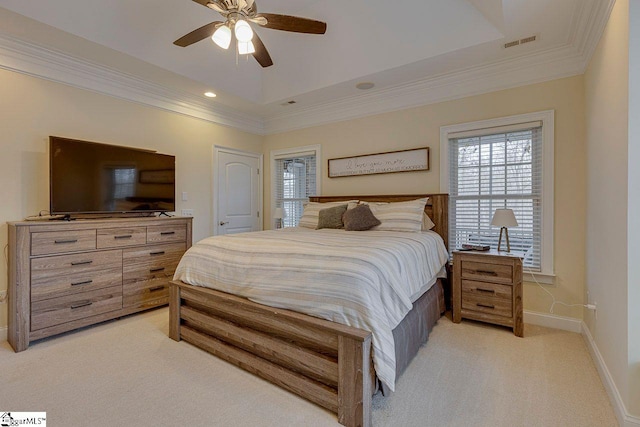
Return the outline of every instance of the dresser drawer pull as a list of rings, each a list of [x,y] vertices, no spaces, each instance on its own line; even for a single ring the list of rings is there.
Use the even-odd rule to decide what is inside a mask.
[[[158,251],[154,252],[150,252],[151,257],[152,256],[159,255],[164,255],[165,253],[165,251]]]
[[[479,303],[475,304],[479,307],[487,308],[491,309],[495,309],[495,306],[493,305]]]
[[[71,265],[74,266],[85,265],[92,264],[93,262],[93,260],[86,260],[88,261],[72,262]]]
[[[494,294],[497,292],[495,290],[479,288],[476,288],[478,292]]]
[[[70,308],[73,309],[81,308],[82,307],[89,306],[93,304],[93,302],[89,301],[83,301],[85,302],[81,302],[74,304],[72,304]]]
[[[114,239],[128,239],[133,237],[132,233],[127,235],[120,235],[114,236]]]
[[[163,236],[168,235],[173,235],[177,233],[174,231],[168,231],[166,232],[162,232],[159,234]]]
[[[163,267],[159,267],[161,268],[154,268],[149,270],[150,272],[151,273],[163,271],[166,269]]]
[[[494,271],[480,270],[476,270],[476,273],[482,275],[486,275],[495,276],[499,275]]]
[[[149,292],[154,292],[159,291],[165,289],[165,286],[157,286],[155,287],[151,288],[150,287]]]
[[[86,280],[86,281],[71,283],[71,286],[77,286],[90,284],[94,281],[92,280]]]
[[[57,244],[62,244],[77,243],[78,241],[78,239],[69,239],[65,240],[55,240],[54,243]]]

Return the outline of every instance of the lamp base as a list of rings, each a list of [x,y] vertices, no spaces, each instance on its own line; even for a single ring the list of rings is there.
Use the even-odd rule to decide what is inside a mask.
[[[501,243],[503,234],[503,230],[504,231],[506,238],[507,249],[506,252],[510,252],[510,244],[509,240],[508,231],[507,227],[501,227],[500,231],[500,235],[499,239],[498,248],[497,250],[500,252],[504,250],[501,249]]]

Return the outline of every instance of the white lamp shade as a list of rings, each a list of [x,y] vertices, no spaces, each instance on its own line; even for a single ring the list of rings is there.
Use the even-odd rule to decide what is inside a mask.
[[[253,37],[253,31],[249,24],[244,20],[238,20],[235,25],[235,30],[234,28],[235,35],[239,42],[243,42],[245,43],[251,41]]]
[[[244,55],[251,54],[255,52],[255,48],[252,42],[251,41],[247,42],[244,42],[238,41],[238,53],[242,55]]]
[[[499,227],[517,227],[518,225],[516,218],[512,209],[496,209],[492,220],[491,225]]]
[[[282,219],[286,217],[286,214],[283,208],[276,208],[274,214],[274,219]]]
[[[218,46],[224,49],[228,49],[230,45],[232,36],[230,28],[226,25],[222,25],[213,33],[212,39]]]

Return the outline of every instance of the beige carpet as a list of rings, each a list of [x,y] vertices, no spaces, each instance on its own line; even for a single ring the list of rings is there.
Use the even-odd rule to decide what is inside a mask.
[[[103,426],[124,425],[147,426],[337,426],[334,415],[236,368],[184,342],[178,343],[167,338],[168,310],[164,308],[39,342],[24,352],[15,355],[7,343],[0,344],[0,411],[46,411],[49,426]],[[373,424],[380,426],[617,426],[606,394],[580,335],[527,325],[524,339],[517,338],[506,329],[465,321],[457,326],[444,317],[397,385],[397,393],[387,397],[374,396]]]

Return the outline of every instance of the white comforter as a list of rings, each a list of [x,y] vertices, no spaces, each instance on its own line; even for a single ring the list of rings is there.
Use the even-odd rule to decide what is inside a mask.
[[[449,256],[441,237],[435,232],[412,233],[381,231],[351,232],[330,229],[316,230],[301,228],[287,228],[282,230],[247,233],[206,238],[189,249],[178,265],[174,278],[193,285],[204,286],[248,298],[260,304],[292,310],[367,330],[372,332],[373,356],[377,376],[393,391],[395,383],[395,349],[392,331],[412,308],[412,303],[433,284]]]

